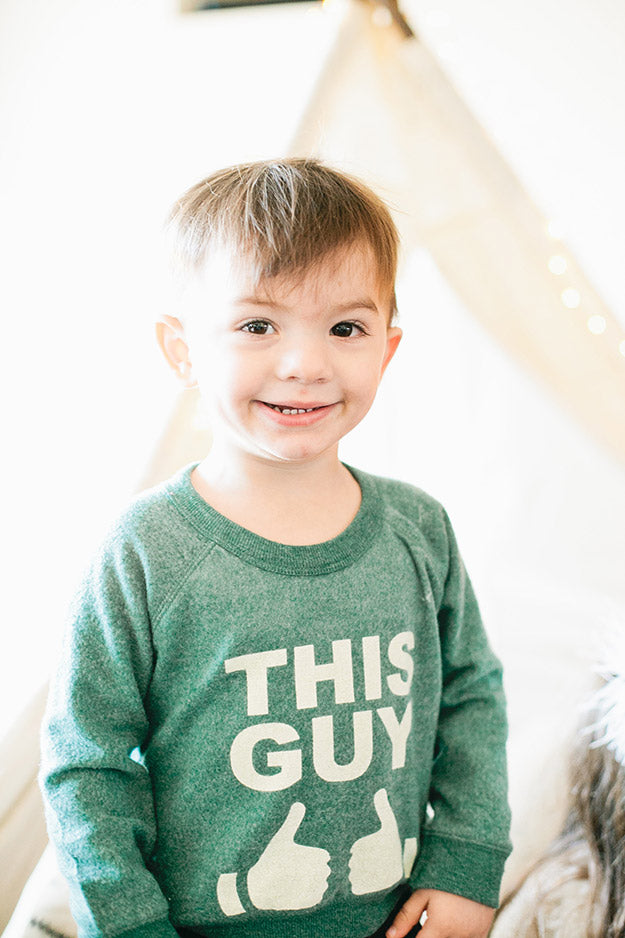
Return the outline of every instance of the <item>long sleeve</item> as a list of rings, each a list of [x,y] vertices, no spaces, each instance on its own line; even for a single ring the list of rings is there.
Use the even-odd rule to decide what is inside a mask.
[[[435,756],[431,778],[429,817],[424,828],[419,858],[411,879],[412,888],[434,888],[458,894],[493,907],[497,906],[504,863],[510,851],[508,836],[510,818],[507,800],[507,773],[505,751],[507,728],[500,663],[489,647],[472,587],[459,554],[453,531],[445,514],[449,563],[438,614],[441,650],[442,692]]]
[[[154,664],[148,612],[140,559],[127,544],[113,544],[91,571],[74,606],[63,647],[60,666],[53,682],[42,732],[42,765],[40,777],[50,835],[58,853],[60,865],[70,884],[72,910],[82,936],[116,935],[127,932],[138,938],[174,938],[176,933],[168,920],[168,904],[147,865],[155,846],[156,826],[150,778],[137,753],[149,729],[143,701]]]

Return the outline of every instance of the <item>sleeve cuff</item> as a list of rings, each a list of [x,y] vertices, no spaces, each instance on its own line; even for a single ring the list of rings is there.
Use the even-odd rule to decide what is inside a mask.
[[[416,865],[410,878],[410,884],[413,889],[431,888],[459,895],[492,908],[497,908],[499,904],[499,893],[505,862],[509,853],[507,848],[487,846],[432,832],[425,832]]]
[[[178,933],[174,927],[168,919],[161,919],[130,929],[126,930],[117,935],[116,938],[179,938]]]

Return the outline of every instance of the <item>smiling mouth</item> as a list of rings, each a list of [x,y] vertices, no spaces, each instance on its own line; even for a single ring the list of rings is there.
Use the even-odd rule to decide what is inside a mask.
[[[291,407],[268,403],[269,402],[263,402],[266,406],[279,413],[287,415],[294,415],[311,413],[323,409],[331,405],[322,405],[306,408]]]

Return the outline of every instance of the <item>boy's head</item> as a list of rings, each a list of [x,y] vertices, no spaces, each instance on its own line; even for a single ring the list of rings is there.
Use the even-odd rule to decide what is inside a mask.
[[[368,248],[382,292],[388,296],[389,325],[396,312],[395,283],[398,249],[398,234],[388,208],[370,189],[358,180],[312,159],[288,159],[243,164],[218,171],[195,185],[182,196],[172,209],[168,226],[174,275],[183,286],[200,273],[213,253],[226,251],[231,258],[241,259],[256,282],[278,278],[294,282],[343,249],[357,246]]]
[[[360,422],[373,402],[380,379],[399,342],[402,330],[390,324],[395,308],[394,286],[398,237],[388,209],[366,186],[313,160],[244,164],[214,174],[185,193],[172,211],[169,227],[175,273],[183,289],[176,317],[165,316],[157,326],[157,337],[168,362],[187,387],[197,386],[210,414],[214,441],[228,441],[229,453],[251,453],[285,461],[305,461],[335,451],[341,438]]]

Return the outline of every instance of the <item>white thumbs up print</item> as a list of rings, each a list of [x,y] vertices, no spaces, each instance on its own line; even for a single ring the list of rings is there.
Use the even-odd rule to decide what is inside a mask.
[[[385,789],[379,789],[374,796],[374,806],[380,822],[380,829],[357,840],[352,846],[349,864],[350,873],[349,877],[353,893],[358,896],[390,888],[403,878],[403,854],[401,841],[396,820]]]
[[[255,865],[250,868],[247,878],[248,896],[256,908],[264,910],[294,910],[310,908],[320,902],[327,888],[327,881],[330,874],[330,854],[325,849],[297,844],[294,839],[306,812],[304,803],[294,802],[284,822],[269,842]]]

